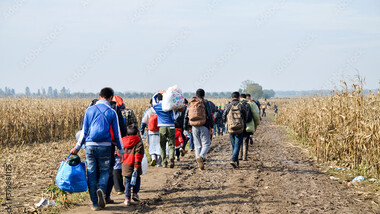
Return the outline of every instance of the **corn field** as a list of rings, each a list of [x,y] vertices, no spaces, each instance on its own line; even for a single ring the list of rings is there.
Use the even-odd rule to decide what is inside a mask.
[[[50,141],[56,141],[64,139],[75,139],[75,133],[80,129],[85,111],[91,100],[92,99],[53,99],[47,98],[43,99],[35,98],[0,98],[0,113],[1,117],[0,128],[0,146],[8,146],[19,145],[36,142],[40,143]],[[140,122],[142,114],[149,104],[149,100],[141,99],[130,99],[125,101],[127,108],[132,108]]]
[[[276,123],[288,126],[308,145],[312,148],[314,154],[319,162],[334,162],[358,171],[367,175],[380,176],[380,91],[368,95],[364,95],[362,85],[364,84],[360,81],[349,88],[346,82],[343,82],[345,88],[341,91],[334,91],[333,95],[329,96],[319,96],[307,98],[290,99],[280,105],[279,114],[276,119]]]

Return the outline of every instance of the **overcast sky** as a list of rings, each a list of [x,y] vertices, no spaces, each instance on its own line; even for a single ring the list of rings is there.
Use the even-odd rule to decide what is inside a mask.
[[[247,79],[257,82],[267,89],[282,90],[298,90],[331,89],[342,77],[349,79],[359,72],[366,80],[366,88],[373,89],[379,88],[380,70],[380,0],[348,0],[334,1],[328,0],[302,1],[284,0],[280,1],[228,0],[138,0],[134,1],[118,0],[109,1],[103,0],[0,0],[0,88],[9,87],[15,88],[17,92],[24,92],[26,85],[33,91],[50,86],[60,89],[64,86],[73,91],[98,92],[102,87],[111,86],[117,91],[134,91],[153,92],[177,84],[184,91],[195,91],[199,86],[208,91],[232,91],[238,89],[242,81]]]

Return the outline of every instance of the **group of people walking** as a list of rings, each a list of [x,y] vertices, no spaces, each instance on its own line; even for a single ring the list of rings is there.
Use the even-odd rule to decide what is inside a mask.
[[[125,205],[131,205],[131,200],[140,201],[138,194],[141,183],[140,174],[142,174],[141,163],[144,156],[144,145],[141,140],[147,138],[149,146],[150,166],[157,166],[174,168],[176,160],[180,161],[180,156],[184,156],[187,151],[187,145],[189,141],[189,149],[195,151],[195,160],[200,170],[206,170],[205,160],[214,134],[221,135],[228,131],[232,147],[232,156],[230,164],[234,168],[239,168],[239,160],[248,160],[248,145],[253,143],[253,134],[260,122],[260,109],[257,103],[247,94],[236,92],[231,93],[231,99],[222,110],[222,106],[216,107],[214,103],[205,98],[206,92],[202,89],[198,89],[193,98],[184,100],[185,107],[176,110],[164,111],[162,104],[164,91],[157,92],[150,100],[150,107],[146,109],[141,119],[140,130],[133,110],[126,108],[122,98],[114,94],[112,88],[103,88],[99,94],[99,99],[93,100],[85,113],[82,130],[76,145],[70,152],[76,155],[81,148],[85,148],[85,153],[89,191],[92,204],[92,210],[100,210],[113,201],[110,197],[113,187],[118,194],[125,194]]]

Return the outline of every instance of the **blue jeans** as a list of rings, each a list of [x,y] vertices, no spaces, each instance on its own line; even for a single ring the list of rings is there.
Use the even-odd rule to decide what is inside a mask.
[[[135,186],[133,186],[129,183],[131,183],[131,177],[125,177],[125,193],[126,199],[131,199],[131,187],[133,187],[133,193],[138,193],[140,190],[141,180],[140,176],[137,176],[136,182]]]
[[[237,135],[231,134],[230,135],[230,139],[232,146],[232,161],[239,163],[238,156],[240,151],[240,147],[242,143],[243,139],[243,133]]]
[[[189,142],[189,148],[190,150],[194,150],[194,140],[193,142],[194,138],[193,140],[193,135],[190,131],[189,135],[190,133]]]
[[[111,196],[112,189],[114,185],[113,172],[113,168],[115,165],[115,147],[113,144],[111,147],[110,168],[110,170],[108,182],[107,187],[107,189],[105,193],[106,195],[106,199],[110,199],[110,194]]]
[[[111,146],[86,146],[85,151],[86,162],[87,172],[87,179],[90,196],[93,206],[98,206],[98,198],[96,192],[98,189],[102,189],[105,195],[109,177],[110,170]]]

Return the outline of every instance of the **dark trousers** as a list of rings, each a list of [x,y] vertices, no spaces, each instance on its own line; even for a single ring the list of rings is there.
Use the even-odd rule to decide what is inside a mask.
[[[109,199],[111,194],[114,183],[113,174],[113,168],[115,164],[115,147],[113,144],[111,147],[111,153],[110,166],[108,182],[106,192],[106,199]]]
[[[244,132],[243,135],[243,139],[240,151],[239,157],[240,158],[238,159],[247,160],[248,154],[248,152],[249,142],[251,138],[250,137],[251,133]]]
[[[136,182],[135,186],[133,186],[129,183],[131,182],[131,177],[125,177],[125,195],[127,199],[131,199],[131,188],[133,187],[133,193],[138,193],[140,190],[141,180],[140,176],[137,176]]]
[[[114,188],[116,192],[124,192],[125,190],[124,184],[123,182],[122,169],[114,169],[113,172]]]

